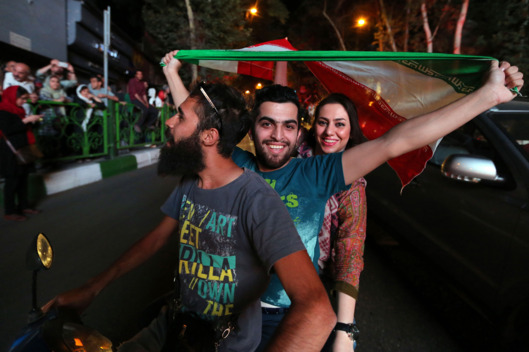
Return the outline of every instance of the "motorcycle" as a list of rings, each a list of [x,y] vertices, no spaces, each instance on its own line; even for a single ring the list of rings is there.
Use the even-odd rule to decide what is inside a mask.
[[[28,324],[11,345],[9,352],[104,352],[113,352],[112,345],[110,340],[95,330],[84,325],[76,312],[61,308],[54,308],[44,313],[37,304],[37,273],[42,270],[47,270],[51,268],[54,254],[49,239],[40,232],[34,239],[28,249],[26,257],[26,267],[33,272],[32,283],[32,307],[28,317]]]

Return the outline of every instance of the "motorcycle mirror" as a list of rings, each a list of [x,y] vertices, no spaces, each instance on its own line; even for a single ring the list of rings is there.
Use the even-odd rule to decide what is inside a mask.
[[[33,240],[27,252],[26,259],[26,267],[30,270],[34,271],[38,271],[42,269],[50,269],[53,261],[53,250],[50,243],[48,239],[43,233],[39,233]]]
[[[30,312],[29,321],[35,321],[42,316],[42,311],[37,304],[37,273],[43,269],[47,270],[51,267],[53,260],[53,251],[50,243],[47,237],[40,232],[34,239],[28,249],[26,256],[26,266],[28,269],[33,271],[32,280],[32,309]]]

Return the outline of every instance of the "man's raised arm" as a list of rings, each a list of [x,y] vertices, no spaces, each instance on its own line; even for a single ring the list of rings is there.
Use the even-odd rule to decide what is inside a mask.
[[[174,58],[178,51],[177,49],[166,54],[162,59],[162,62],[166,65],[162,68],[168,82],[171,93],[176,107],[180,106],[183,102],[188,96],[189,92],[186,88],[181,79],[178,72],[182,65],[180,61]]]
[[[461,126],[479,114],[496,105],[509,101],[514,98],[514,93],[510,89],[516,87],[520,90],[523,85],[523,75],[516,66],[512,66],[506,62],[502,62],[500,66],[497,61],[493,61],[486,82],[482,87],[470,94],[456,101],[437,110],[411,119],[397,125],[381,137],[361,144],[344,152],[342,161],[345,183],[350,184],[358,178],[365,175],[388,160],[429,144],[448,134]]]
[[[274,264],[274,269],[291,301],[290,309],[281,322],[265,351],[279,351],[283,352],[294,351],[320,351],[336,323],[336,317],[324,288],[306,251],[298,251],[279,260]]]

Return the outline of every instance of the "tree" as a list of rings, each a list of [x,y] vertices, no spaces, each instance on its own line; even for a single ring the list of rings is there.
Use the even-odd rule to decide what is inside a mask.
[[[189,25],[190,39],[190,45],[191,49],[196,49],[196,33],[194,19],[194,14],[193,10],[191,6],[190,0],[185,0],[185,2],[188,18]],[[196,65],[192,65],[192,79],[194,82],[197,78],[198,74]]]
[[[241,0],[211,0],[207,1],[195,0],[178,1],[160,0],[145,0],[142,15],[146,31],[155,41],[155,52],[160,56],[174,49],[196,49],[239,48],[247,45],[251,32],[245,19],[246,4]],[[184,69],[181,74],[186,81],[190,80],[189,73]],[[195,80],[196,74],[191,79]]]
[[[469,5],[469,0],[464,0],[462,4],[461,9],[457,23],[456,29],[454,37],[454,48],[453,53],[456,54],[460,54],[461,40],[464,25]]]
[[[328,14],[327,11],[327,2],[328,1],[324,0],[323,5],[322,15],[329,23],[333,29],[336,36],[339,42],[341,50],[346,51],[346,47],[341,34],[339,30],[334,22]]]
[[[370,30],[374,24],[374,15],[375,11],[374,4],[369,1],[357,2],[359,1],[336,0],[332,1],[310,0],[306,0],[301,2],[292,14],[289,19],[288,37],[295,47],[302,50],[355,50],[358,42],[359,50],[369,50],[371,42]],[[355,21],[361,16],[367,18],[367,25],[361,28],[355,26]]]
[[[404,51],[448,52],[461,53],[461,43],[465,34],[464,27],[466,20],[466,16],[469,5],[469,0],[403,0],[384,3],[384,0],[379,0],[379,18],[375,35],[380,50],[389,44],[393,50]]]
[[[390,43],[392,49],[395,53],[397,50],[397,48],[394,37],[392,27],[388,18],[383,0],[379,0],[380,17],[386,29],[387,33],[387,37]]]
[[[526,38],[529,33],[529,0],[511,0],[507,2],[500,2],[492,0],[485,0],[470,7],[468,15],[469,20],[473,22],[478,30],[472,38],[472,47],[476,54],[491,56],[501,60],[506,60],[518,66],[527,75],[529,71],[529,40]]]

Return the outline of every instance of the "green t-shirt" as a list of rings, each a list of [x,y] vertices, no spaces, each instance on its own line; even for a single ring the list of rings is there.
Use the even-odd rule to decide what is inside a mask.
[[[318,235],[323,222],[325,206],[328,199],[336,193],[347,189],[343,176],[342,161],[342,153],[324,155],[303,159],[291,159],[287,165],[277,170],[268,172],[262,172],[258,170],[254,155],[236,147],[232,157],[240,167],[244,167],[254,171],[263,177],[281,197],[316,268],[319,255]],[[266,292],[262,297],[262,301],[280,307],[290,307],[290,301],[277,276],[273,274],[271,281]]]

